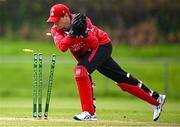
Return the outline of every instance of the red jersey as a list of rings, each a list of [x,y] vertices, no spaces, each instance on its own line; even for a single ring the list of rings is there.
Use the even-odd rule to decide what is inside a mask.
[[[80,38],[82,37],[77,38],[73,38],[69,36],[68,32],[64,31],[63,30],[58,28],[58,26],[54,25],[51,29],[51,33],[54,40],[55,45],[63,52],[67,51],[69,49],[73,55],[77,60],[79,60],[83,54],[89,50],[92,50],[92,53],[95,54],[96,50],[97,50],[99,45],[101,45],[109,43],[111,41],[107,34],[108,33],[106,33],[97,27],[92,24],[90,19],[87,16],[86,18],[87,26],[88,36],[85,38]],[[93,55],[92,55],[90,59],[94,58],[93,57]],[[74,15],[70,15],[72,16],[73,19],[74,17]]]

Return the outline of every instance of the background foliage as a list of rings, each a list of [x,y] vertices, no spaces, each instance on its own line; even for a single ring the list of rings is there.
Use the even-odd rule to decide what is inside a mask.
[[[0,36],[30,39],[44,39],[43,34],[48,31],[49,31],[48,27],[52,26],[45,23],[49,15],[50,7],[56,3],[63,3],[67,5],[70,9],[72,13],[80,12],[85,14],[92,19],[93,23],[100,27],[110,34],[110,36],[114,39],[113,43],[128,43],[132,45],[136,45],[153,44],[158,42],[164,43],[168,42],[179,43],[180,37],[180,1],[178,0],[114,0],[73,0],[75,1],[67,0],[16,0],[15,2],[11,0],[0,0]]]

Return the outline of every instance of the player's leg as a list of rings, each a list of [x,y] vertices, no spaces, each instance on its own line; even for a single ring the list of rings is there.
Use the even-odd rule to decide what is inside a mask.
[[[152,104],[156,105],[160,104],[155,100],[159,97],[159,95],[158,93],[154,91],[154,92],[148,88],[140,81],[136,79],[128,73],[123,70],[112,58],[109,58],[107,62],[105,63],[99,68],[98,69],[99,72],[110,78],[116,82],[118,83],[118,85],[121,89],[134,95]],[[146,98],[143,97],[145,96]]]
[[[91,82],[89,78],[88,73],[85,67],[81,66],[76,66],[74,69],[74,74],[78,88],[81,104],[82,110],[82,112],[87,112],[89,113],[84,113],[84,115],[80,114],[82,115],[76,115],[75,114],[74,119],[79,120],[87,119],[91,119],[91,116],[94,115],[93,99],[92,96],[92,89]]]
[[[138,97],[138,98],[142,99],[151,104],[157,108],[158,106],[158,110],[157,111],[154,107],[154,114],[153,119],[156,120],[159,118],[160,113],[162,109],[162,105],[164,104],[165,99],[165,95],[161,95],[145,86],[141,81],[136,79],[128,73],[123,70],[112,58],[109,58],[102,66],[98,68],[98,71],[118,83],[118,85],[122,90],[127,92]]]
[[[95,54],[91,51],[87,52],[80,60],[78,64],[79,65],[75,67],[74,72],[75,77],[78,88],[81,104],[82,109],[82,113],[78,115],[75,115],[74,119],[79,120],[94,120],[95,116],[96,118],[95,109],[95,104],[92,102],[94,101],[93,98],[94,97],[93,92],[92,83],[90,74],[99,66],[110,56],[111,52],[111,46],[100,46],[99,48]],[[104,54],[104,52],[106,49],[106,54]],[[103,56],[106,55],[105,57]],[[108,50],[109,48],[109,52]],[[92,56],[93,54],[93,58]],[[92,59],[89,59],[90,58]]]
[[[91,82],[91,87],[92,85],[91,89],[92,87],[92,94],[93,102],[94,112],[94,116],[96,116],[96,103],[95,105],[96,101],[96,98],[94,92],[94,90],[96,86],[95,82],[92,81],[92,78],[90,74],[89,77],[89,78]]]

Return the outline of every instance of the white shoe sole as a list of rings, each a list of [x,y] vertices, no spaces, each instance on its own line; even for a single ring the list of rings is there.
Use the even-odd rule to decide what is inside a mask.
[[[166,100],[166,95],[163,96],[165,96],[161,105],[161,113],[160,111],[159,116],[154,119],[153,120],[153,121],[157,121],[159,118],[162,111],[162,108]]]
[[[73,119],[79,121],[97,121],[97,118],[85,119],[79,119],[78,117],[74,116]]]

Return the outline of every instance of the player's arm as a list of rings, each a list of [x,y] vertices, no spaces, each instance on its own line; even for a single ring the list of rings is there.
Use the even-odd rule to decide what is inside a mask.
[[[86,16],[87,30],[87,37],[84,37],[83,40],[84,41],[88,43],[91,49],[97,49],[99,45],[98,40],[98,38],[96,36],[97,31],[96,33],[96,27],[92,24],[91,20],[87,17]]]
[[[92,30],[93,28],[93,26],[89,18],[88,18],[84,15],[80,13],[76,13],[78,14],[75,14],[75,16],[72,21],[71,28],[69,34],[72,38],[80,37],[82,40],[82,41],[86,43],[87,46],[88,44],[88,47],[92,49],[96,49],[98,46],[98,40],[94,33],[96,31]],[[91,29],[89,30],[88,31],[88,26]]]
[[[86,16],[87,28],[90,29],[91,29],[95,27],[92,23],[90,19],[87,17]]]
[[[57,32],[55,28],[52,28],[51,31],[52,36],[54,40],[55,45],[63,52],[66,52],[68,49],[70,45],[71,41],[71,37],[69,35],[65,36],[62,35],[64,34],[62,34],[58,32]]]

